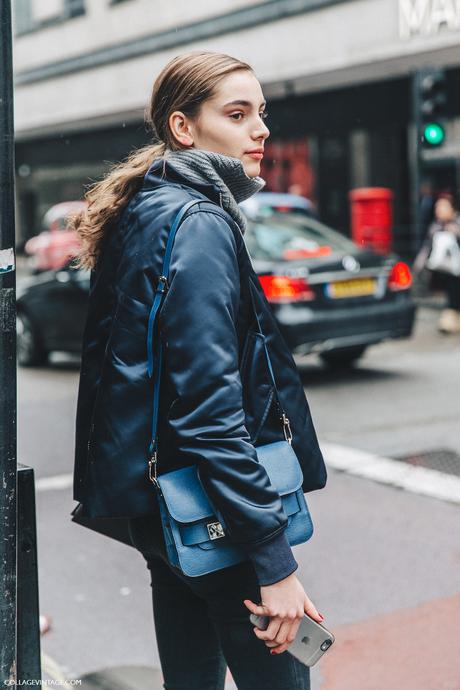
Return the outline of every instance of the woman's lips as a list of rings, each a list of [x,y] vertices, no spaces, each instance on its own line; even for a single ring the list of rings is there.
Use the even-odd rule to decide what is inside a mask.
[[[253,152],[249,152],[246,154],[257,160],[261,160],[263,157],[263,153]]]

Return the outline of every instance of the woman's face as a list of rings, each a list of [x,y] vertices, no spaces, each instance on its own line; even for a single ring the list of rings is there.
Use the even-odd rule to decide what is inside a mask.
[[[256,77],[247,70],[239,70],[222,79],[217,88],[214,96],[203,103],[198,117],[192,120],[179,111],[175,111],[170,117],[169,122],[172,132],[183,148],[193,147],[235,157],[241,160],[246,173],[250,178],[259,175],[262,155],[252,156],[248,152],[256,150],[263,152],[264,142],[270,133],[264,122],[265,103],[261,87]]]
[[[453,208],[449,200],[445,199],[439,199],[435,205],[435,216],[438,221],[443,222],[447,222],[453,219],[455,213]]]

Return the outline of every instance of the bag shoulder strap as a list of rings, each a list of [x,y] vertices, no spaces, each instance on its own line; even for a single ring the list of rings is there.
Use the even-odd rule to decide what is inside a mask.
[[[148,465],[149,469],[149,478],[160,491],[159,484],[157,480],[157,435],[162,359],[162,345],[161,338],[158,339],[158,349],[156,358],[154,354],[154,344],[153,340],[156,321],[164,296],[168,289],[169,267],[174,240],[178,229],[186,214],[194,205],[201,203],[203,199],[190,201],[182,207],[175,217],[168,236],[162,267],[162,273],[158,280],[153,303],[149,316],[147,335],[148,376],[153,379],[153,399],[151,437],[148,451],[149,455]],[[251,302],[255,315],[259,331],[262,336],[270,375],[275,393],[286,440],[291,444],[292,436],[288,419],[282,409],[271,362],[254,299],[253,291],[255,287],[250,279]]]
[[[260,304],[260,296],[258,290],[250,276],[249,278],[249,289],[252,307],[256,320],[259,335],[261,335],[268,369],[275,397],[276,397],[276,404],[282,425],[285,438],[290,444],[292,440],[292,434],[289,420],[283,409],[280,397],[273,367],[271,361],[266,340],[258,313],[255,301],[256,297]]]
[[[153,402],[151,436],[149,448],[149,478],[159,488],[156,478],[157,474],[157,431],[159,404],[162,357],[162,347],[161,338],[159,339],[157,356],[154,360],[153,334],[155,325],[161,304],[168,288],[169,266],[173,245],[176,233],[187,212],[195,205],[203,201],[202,199],[187,202],[179,211],[175,217],[168,236],[162,267],[162,272],[158,279],[154,300],[149,316],[147,335],[148,376],[153,379]]]

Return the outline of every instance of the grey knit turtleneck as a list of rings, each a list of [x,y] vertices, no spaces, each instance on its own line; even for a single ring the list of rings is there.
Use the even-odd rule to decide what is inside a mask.
[[[248,198],[263,188],[266,183],[260,176],[250,177],[246,174],[241,159],[206,150],[191,148],[174,151],[168,149],[163,156],[165,160],[171,163],[172,167],[189,179],[191,183],[211,183],[218,187],[220,193],[221,205],[235,220],[244,235],[246,228],[246,220],[238,205],[238,203]]]

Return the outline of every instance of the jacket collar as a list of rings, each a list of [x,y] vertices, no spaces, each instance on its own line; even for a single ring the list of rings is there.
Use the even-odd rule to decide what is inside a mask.
[[[246,231],[247,223],[246,218],[238,204],[253,195],[265,186],[265,180],[258,176],[252,177],[248,176],[242,162],[239,158],[203,149],[190,148],[175,151],[167,150],[161,158],[161,174],[167,170],[170,177],[201,192],[206,196],[220,205],[233,219],[243,235]]]
[[[143,189],[149,189],[158,187],[168,183],[172,183],[189,188],[192,187],[218,205],[221,206],[221,194],[218,186],[210,182],[191,182],[186,176],[178,170],[174,168],[172,164],[162,157],[154,160],[144,178]]]

